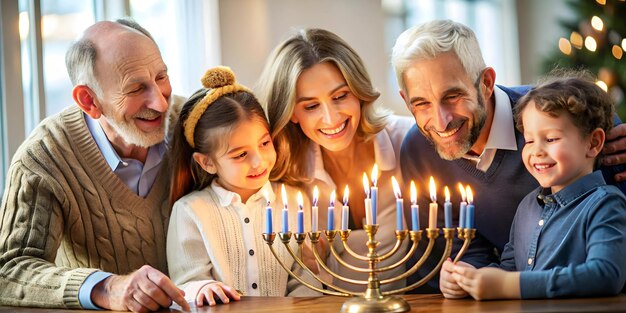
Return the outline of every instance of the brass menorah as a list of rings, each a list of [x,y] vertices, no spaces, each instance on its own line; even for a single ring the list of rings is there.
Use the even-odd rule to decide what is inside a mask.
[[[356,253],[348,246],[347,241],[351,230],[329,230],[323,231],[329,243],[330,251],[340,264],[356,272],[368,273],[368,281],[352,279],[339,275],[330,269],[317,250],[321,235],[320,231],[293,234],[298,246],[298,250],[301,250],[307,234],[312,245],[312,250],[318,264],[333,277],[348,283],[368,286],[364,292],[355,292],[346,290],[323,280],[312,272],[304,263],[301,257],[297,255],[289,245],[292,236],[292,232],[278,233],[280,239],[293,259],[306,271],[321,283],[332,289],[323,289],[312,285],[293,273],[278,256],[273,246],[276,235],[275,233],[264,233],[263,237],[278,262],[290,275],[309,288],[324,294],[337,296],[352,297],[343,304],[341,312],[406,312],[410,310],[409,304],[402,298],[394,295],[400,294],[419,287],[434,277],[439,271],[443,263],[451,255],[453,237],[456,229],[458,233],[458,238],[464,241],[463,245],[453,262],[457,262],[464,254],[475,235],[476,229],[472,228],[443,228],[443,235],[446,241],[445,250],[436,267],[427,275],[417,282],[408,286],[394,290],[382,292],[380,286],[406,278],[419,269],[428,258],[439,235],[440,228],[427,228],[425,232],[428,239],[428,245],[424,253],[415,265],[400,275],[392,278],[382,280],[378,279],[378,273],[385,272],[404,265],[410,256],[414,254],[423,235],[423,230],[395,230],[396,242],[395,246],[388,251],[381,254],[376,250],[379,242],[374,239],[379,225],[363,225],[368,237],[366,244],[368,248],[368,255],[361,255]],[[333,243],[338,233],[346,251],[357,259],[368,262],[368,268],[360,267],[349,264],[342,259],[334,248]],[[379,267],[378,263],[389,258],[398,252],[403,241],[409,236],[412,244],[409,250],[401,260],[389,266]]]

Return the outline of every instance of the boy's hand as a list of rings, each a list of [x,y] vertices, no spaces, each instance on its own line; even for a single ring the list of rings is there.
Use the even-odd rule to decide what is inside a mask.
[[[443,294],[445,298],[452,299],[458,299],[467,297],[468,293],[459,286],[455,280],[452,275],[454,270],[455,265],[449,257],[443,264],[440,273],[440,281],[439,283],[440,289]],[[456,266],[462,266],[473,267],[473,266],[464,262],[458,262]]]
[[[235,289],[220,282],[212,282],[202,287],[198,293],[196,297],[196,306],[203,306],[206,302],[210,306],[215,306],[216,304],[215,295],[220,299],[222,303],[226,304],[230,302],[230,298],[237,301],[240,300],[240,296],[239,292]]]
[[[477,300],[498,299],[520,299],[519,278],[520,272],[509,272],[496,268],[485,268],[477,269],[461,266],[455,266],[452,276],[456,281],[459,286]]]

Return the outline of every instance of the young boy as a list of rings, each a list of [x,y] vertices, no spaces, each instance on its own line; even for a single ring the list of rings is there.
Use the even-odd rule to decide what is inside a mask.
[[[441,271],[440,286],[445,298],[460,298],[469,295],[478,300],[487,299],[551,298],[573,296],[602,296],[619,294],[626,281],[626,260],[623,256],[626,249],[626,198],[617,188],[607,185],[599,171],[594,171],[597,158],[604,144],[605,134],[613,124],[613,103],[608,94],[590,81],[576,77],[557,79],[534,88],[515,107],[517,128],[524,134],[525,143],[522,153],[523,161],[527,169],[541,185],[525,197],[518,207],[510,233],[509,243],[505,247],[499,264],[477,270],[467,263],[445,264]]]

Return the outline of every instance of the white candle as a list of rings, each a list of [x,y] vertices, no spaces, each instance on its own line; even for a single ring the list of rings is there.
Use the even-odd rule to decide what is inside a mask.
[[[396,229],[398,230],[402,230],[404,229],[403,224],[403,200],[401,195],[401,191],[398,183],[396,179],[392,175],[392,185],[395,197],[396,197],[396,225],[397,225]]]
[[[437,228],[437,216],[438,206],[436,196],[436,188],[434,180],[434,179],[431,175],[430,180],[430,194],[431,202],[429,205],[429,229],[433,229]]]
[[[377,164],[374,164],[372,171],[372,184],[371,191],[372,213],[372,224],[376,224],[377,222],[377,215],[378,193],[377,181],[378,177],[378,168]]]
[[[344,191],[343,203],[342,212],[342,230],[348,230],[349,226],[349,209],[348,205],[349,193],[349,189],[347,184]]]
[[[297,231],[300,235],[304,233],[304,221],[303,202],[303,198],[302,194],[299,190],[297,194],[298,209],[299,207],[297,214]]]
[[[319,191],[317,186],[314,186],[313,194],[312,209],[312,217],[311,228],[312,232],[317,232],[318,230],[318,205],[317,207],[319,196]]]
[[[281,191],[282,199],[284,207],[282,211],[282,233],[286,233],[289,232],[288,219],[288,201],[286,193],[285,185],[283,183],[281,186]]]
[[[466,194],[465,189],[461,183],[458,184],[458,185],[462,200],[460,203],[459,216],[459,227],[461,228],[465,228],[466,210],[467,203],[466,200]]]
[[[369,180],[365,172],[363,175],[363,183],[365,194],[365,206],[366,224],[368,225],[372,225],[372,209],[370,195],[369,184]]]
[[[414,181],[411,181],[410,186],[411,208],[412,230],[413,231],[418,231],[420,227],[419,224],[419,207],[417,204],[417,190]]]
[[[450,192],[448,186],[445,186],[444,191],[445,197],[444,208],[445,228],[451,228],[452,226],[452,205],[450,199]]]
[[[334,206],[336,195],[334,189],[331,193],[330,198],[330,203],[328,209],[328,213],[327,230],[329,231],[333,231],[334,229]]]

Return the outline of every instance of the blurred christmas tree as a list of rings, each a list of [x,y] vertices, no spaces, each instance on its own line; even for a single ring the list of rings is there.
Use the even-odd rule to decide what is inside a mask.
[[[609,92],[616,101],[618,113],[622,120],[626,120],[626,100],[624,95],[626,91],[626,40],[626,0],[568,0],[567,3],[576,16],[574,20],[564,20],[559,22],[565,31],[565,36],[559,39],[557,50],[543,62],[543,71],[548,72],[556,66],[564,68],[585,68],[596,74],[598,79],[598,85]]]

